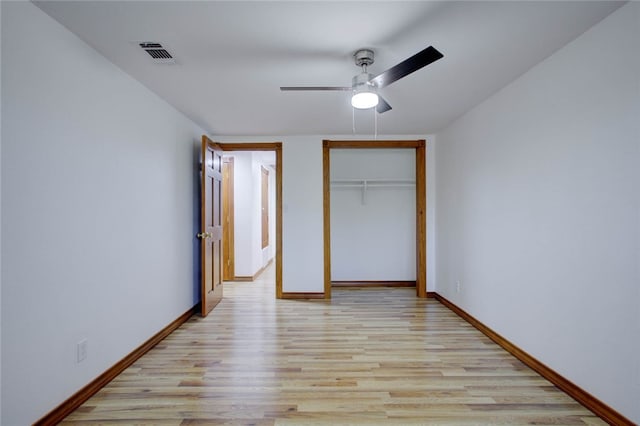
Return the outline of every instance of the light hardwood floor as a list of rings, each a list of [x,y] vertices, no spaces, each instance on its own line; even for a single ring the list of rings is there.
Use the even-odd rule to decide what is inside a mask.
[[[502,424],[605,424],[590,412],[499,347],[435,300],[419,300],[411,288],[334,289],[332,302],[316,301],[275,300],[272,267],[257,282],[227,283],[224,288],[225,298],[207,318],[194,317],[124,372],[67,418],[63,424],[147,424],[162,425],[254,424],[259,425],[391,424],[412,425],[463,424],[467,425]]]

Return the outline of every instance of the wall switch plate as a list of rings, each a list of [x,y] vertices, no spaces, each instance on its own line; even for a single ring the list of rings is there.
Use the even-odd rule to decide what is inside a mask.
[[[456,293],[459,293],[461,289],[461,286],[460,281],[456,281]]]
[[[87,357],[88,343],[87,339],[83,339],[77,343],[77,363],[79,363],[83,361]]]

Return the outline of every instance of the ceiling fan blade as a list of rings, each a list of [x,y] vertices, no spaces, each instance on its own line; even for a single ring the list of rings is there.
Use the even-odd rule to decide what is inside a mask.
[[[392,109],[392,108],[381,96],[377,96],[379,97],[379,101],[376,107],[376,111],[381,114]]]
[[[370,81],[374,83],[380,88],[387,86],[400,79],[442,58],[443,54],[433,47],[431,45],[425,49],[378,75]]]
[[[281,91],[352,91],[352,87],[328,86],[287,86],[283,87],[279,87]]]

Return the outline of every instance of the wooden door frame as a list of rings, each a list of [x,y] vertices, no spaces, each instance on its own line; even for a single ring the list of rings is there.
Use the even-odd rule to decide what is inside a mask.
[[[416,155],[416,174],[415,178],[416,184],[416,289],[417,297],[427,298],[426,281],[427,275],[426,262],[426,140],[416,140],[323,140],[323,226],[324,248],[324,299],[331,299],[331,249],[330,226],[330,152],[331,148],[340,149],[415,149]]]
[[[224,152],[243,151],[274,151],[276,155],[275,196],[276,211],[275,215],[276,241],[275,267],[276,271],[276,298],[280,299],[283,297],[282,284],[282,225],[283,221],[282,214],[282,142],[261,142],[231,143],[217,142]]]

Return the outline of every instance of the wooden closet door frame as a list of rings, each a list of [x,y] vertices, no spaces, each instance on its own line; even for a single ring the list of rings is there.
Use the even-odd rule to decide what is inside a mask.
[[[340,149],[396,149],[403,148],[416,150],[416,174],[415,179],[416,187],[416,297],[427,298],[426,281],[427,275],[426,258],[426,140],[421,140],[350,140],[346,141],[334,140],[323,140],[323,223],[324,245],[324,299],[331,299],[331,250],[330,227],[330,152],[331,148]]]
[[[275,194],[275,238],[276,252],[275,256],[276,282],[276,298],[280,299],[283,298],[282,283],[282,264],[283,260],[282,249],[282,226],[283,222],[282,211],[282,142],[244,142],[240,143],[218,143],[224,152],[243,151],[274,151],[276,155]]]

